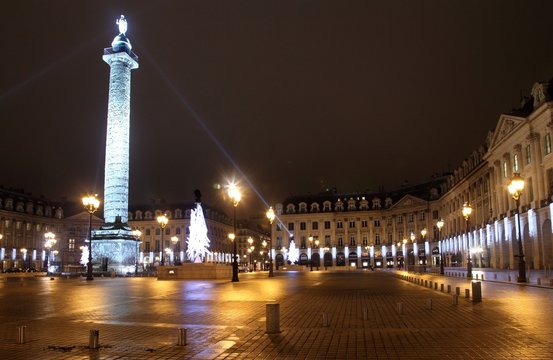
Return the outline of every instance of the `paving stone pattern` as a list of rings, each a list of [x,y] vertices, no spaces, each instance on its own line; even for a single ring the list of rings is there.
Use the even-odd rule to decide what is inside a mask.
[[[462,288],[458,306],[452,304],[452,294],[419,285],[406,280],[407,273],[376,271],[333,272],[329,271],[307,271],[295,273],[278,273],[269,280],[266,273],[240,274],[240,282],[220,281],[158,281],[152,278],[131,278],[97,279],[89,283],[83,280],[42,279],[0,282],[0,359],[299,359],[553,359],[553,338],[551,331],[552,289],[523,287],[513,284],[483,282],[483,302],[475,303],[464,297],[464,289],[471,286],[467,279],[425,274],[410,276],[451,286]],[[280,304],[280,334],[265,334],[265,304],[274,302]],[[92,328],[99,330],[99,349],[88,349],[89,332]],[[187,346],[177,346],[178,328],[187,328]],[[26,324],[27,338],[25,344],[18,344],[18,328]],[[432,299],[432,307],[428,309],[428,299]],[[398,303],[402,304],[403,312],[398,311]]]

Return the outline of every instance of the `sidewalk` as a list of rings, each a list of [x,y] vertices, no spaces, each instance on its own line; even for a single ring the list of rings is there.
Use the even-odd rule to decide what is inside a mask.
[[[488,268],[473,268],[472,272],[473,274],[473,280],[477,280],[492,281],[504,283],[512,283],[520,285],[537,286],[549,288],[553,288],[553,278],[551,275],[550,271],[542,270],[526,270],[527,283],[521,283],[517,282],[518,274],[518,270],[499,270]],[[467,278],[467,269],[460,267],[450,267],[444,269],[444,276],[461,277]],[[427,272],[428,274],[439,275],[439,268],[433,268]]]

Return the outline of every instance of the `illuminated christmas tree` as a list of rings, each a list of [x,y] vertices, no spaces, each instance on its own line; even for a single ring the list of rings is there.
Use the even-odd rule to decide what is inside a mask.
[[[296,247],[295,242],[292,240],[290,243],[290,245],[288,255],[288,259],[292,264],[297,263],[297,262],[299,258],[299,251]]]
[[[208,232],[200,201],[201,193],[197,190],[195,191],[196,197],[196,209],[191,209],[189,232],[189,236],[187,240],[187,257],[190,261],[197,262],[201,262],[205,259],[206,255],[210,254],[209,248],[210,244],[210,241],[207,235]]]

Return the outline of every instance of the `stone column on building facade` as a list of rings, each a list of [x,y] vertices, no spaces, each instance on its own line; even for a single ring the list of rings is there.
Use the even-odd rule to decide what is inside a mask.
[[[526,139],[528,144],[530,147],[531,164],[532,168],[533,188],[537,190],[537,194],[536,199],[538,202],[536,207],[541,207],[541,201],[548,197],[548,190],[545,185],[546,185],[546,175],[544,170],[541,165],[542,159],[542,153],[540,143],[540,137],[538,133],[533,132],[528,135]]]

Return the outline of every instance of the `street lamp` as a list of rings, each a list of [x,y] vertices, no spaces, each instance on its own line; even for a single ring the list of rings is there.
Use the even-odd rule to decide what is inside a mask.
[[[178,237],[177,236],[173,236],[172,238],[171,236],[171,242],[173,243],[174,247],[174,257],[173,264],[176,265],[180,265],[180,257],[178,256],[177,249],[177,245],[179,241]]]
[[[414,244],[416,237],[415,233],[411,231],[410,236],[412,250],[408,255],[408,265],[415,265],[415,257],[414,248]],[[411,259],[412,257],[412,261]]]
[[[425,237],[427,233],[427,229],[425,228],[424,227],[421,231],[422,240],[422,244],[425,249],[424,256],[422,260],[419,260],[419,265],[424,265],[423,266],[424,272],[426,272],[426,265],[427,257],[425,243]],[[422,261],[422,264],[421,263]]]
[[[310,267],[310,271],[314,270],[313,269],[313,263],[312,258],[313,254],[312,250],[313,238],[312,234],[311,236],[310,234],[308,238],[309,242],[309,247],[311,250],[311,258],[309,259]]]
[[[164,214],[157,216],[157,222],[159,223],[161,230],[161,248],[165,247],[164,246],[164,230],[167,225],[169,220],[165,214]],[[162,250],[161,253],[161,266],[164,266],[164,255]]]
[[[270,227],[269,248],[269,277],[273,277],[274,276],[273,271],[272,248],[272,225],[275,218],[275,214],[273,209],[271,206],[267,212],[266,211],[266,216],[268,219],[270,223]]]
[[[526,282],[526,266],[522,242],[521,226],[520,217],[520,195],[521,195],[525,185],[524,179],[517,173],[515,173],[512,179],[510,184],[508,186],[508,190],[515,202],[517,212],[518,238],[518,255],[514,256],[519,258],[519,275],[517,281],[522,283]]]
[[[251,272],[252,270],[251,271],[252,263],[252,253],[253,251],[251,247],[247,249],[247,253],[249,254],[249,266],[248,266]]]
[[[99,199],[97,199],[95,195],[89,195],[82,197],[82,203],[86,210],[89,214],[88,235],[88,251],[87,276],[86,280],[93,280],[92,253],[92,237],[91,232],[92,222],[91,224],[92,219],[92,215],[99,207],[100,203]]]
[[[233,204],[233,233],[236,237],[236,209],[241,199],[241,194],[239,189],[234,182],[228,185],[227,193]],[[237,247],[237,242],[233,240],[233,253],[232,276],[232,282],[239,282],[238,274],[238,270]]]
[[[469,218],[472,213],[472,206],[467,202],[465,202],[462,209],[462,214],[465,219],[466,225],[467,247],[468,252],[467,271],[467,278],[472,279],[472,264],[469,246],[469,241],[468,224]]]
[[[261,244],[264,250],[260,251],[260,255],[262,256],[263,262],[263,270],[265,270],[267,265],[267,261],[265,259],[264,253],[265,255],[267,248],[267,241],[265,240],[263,240]]]
[[[231,233],[227,235],[229,236],[228,237],[233,243],[234,252],[233,257],[233,265],[232,263],[233,269],[233,276],[232,281],[234,281],[234,264],[236,261],[236,266],[238,269],[236,250],[236,237],[235,233]],[[236,277],[237,278],[238,278],[237,274]],[[236,281],[238,281],[237,279]]]
[[[444,263],[443,248],[443,244],[441,244],[442,245],[440,248],[440,274],[443,275],[444,275]],[[438,243],[440,244],[441,238],[441,231],[444,225],[444,223],[443,219],[440,219],[437,223],[436,225],[438,229],[439,236],[438,237]]]
[[[135,276],[136,276],[138,272],[139,256],[139,246],[140,242],[139,239],[142,234],[142,232],[138,229],[136,229],[132,231],[134,238],[135,236],[137,247],[136,255],[135,268]]]
[[[55,234],[51,232],[48,232],[44,234],[45,239],[45,243],[44,246],[47,250],[47,252],[45,262],[45,267],[47,274],[48,272],[48,265],[50,254],[51,249],[54,244],[56,243]]]
[[[249,265],[251,268],[252,264],[252,255],[253,249],[254,247],[252,246],[253,242],[253,238],[252,237],[248,237],[247,241],[250,246],[250,250],[249,248],[248,253],[250,254],[250,258],[249,261],[250,263]]]

